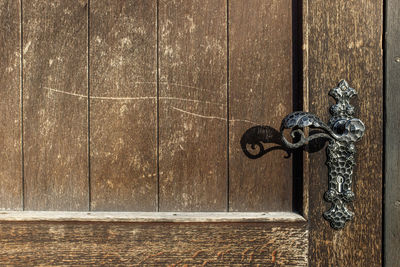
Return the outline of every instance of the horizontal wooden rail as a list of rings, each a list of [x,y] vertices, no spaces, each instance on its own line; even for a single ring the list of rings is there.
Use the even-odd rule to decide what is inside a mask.
[[[305,222],[306,220],[301,215],[291,212],[204,212],[85,212],[41,211],[2,211],[0,214],[0,221],[73,221],[77,222],[82,221],[117,222]]]

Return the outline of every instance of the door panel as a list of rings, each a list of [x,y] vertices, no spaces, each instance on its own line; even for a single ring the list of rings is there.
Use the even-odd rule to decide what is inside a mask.
[[[22,177],[21,128],[21,93],[21,89],[20,62],[20,6],[18,1],[0,1],[0,43],[2,44],[0,50],[0,83],[1,87],[0,92],[0,112],[1,116],[0,123],[0,155],[1,159],[0,170],[0,205],[1,209],[21,210],[23,208],[22,193],[22,179],[17,179]]]
[[[89,73],[90,81],[90,154],[91,209],[99,211],[104,210],[133,211],[157,211],[157,71],[157,34],[156,15],[157,9],[156,2],[143,0],[133,1],[104,1],[96,0],[90,2],[90,69]]]
[[[274,151],[258,162],[248,158],[242,152],[239,139],[249,126],[265,122],[278,129],[280,117],[292,110],[291,61],[291,7],[289,2],[271,2],[260,9],[256,1],[251,6],[236,0],[228,7],[226,1],[203,1],[181,2],[161,1],[113,2],[92,0],[88,9],[88,3],[34,2],[23,3],[24,16],[22,20],[23,46],[26,52],[23,56],[24,94],[24,159],[25,205],[27,210],[72,210],[147,211],[227,211],[230,203],[230,211],[292,211],[291,160],[283,157],[286,153]],[[49,16],[40,15],[44,9]]]
[[[229,202],[230,211],[292,211],[292,158],[283,158],[288,154],[281,150],[275,150],[256,160],[250,159],[244,154],[240,145],[243,134],[251,127],[259,125],[267,125],[279,131],[281,119],[292,111],[292,16],[290,0],[279,1],[229,1],[229,150]],[[265,148],[274,146],[276,144],[265,144]],[[301,98],[295,100],[301,102]]]
[[[160,211],[226,211],[227,173],[227,96],[226,84],[227,80],[226,0],[180,1],[159,1],[159,8],[159,141]]]
[[[87,1],[60,1],[23,1],[22,35],[23,59],[23,135],[24,157],[24,207],[28,210],[88,210],[88,155],[87,138],[88,134],[87,119],[88,112],[87,99],[88,90],[87,81],[87,30],[88,26]]]

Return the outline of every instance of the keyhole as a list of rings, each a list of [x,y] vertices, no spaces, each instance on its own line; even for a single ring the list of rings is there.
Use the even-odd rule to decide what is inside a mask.
[[[342,176],[338,176],[337,179],[337,186],[338,192],[342,192],[342,185],[344,181],[344,178]]]

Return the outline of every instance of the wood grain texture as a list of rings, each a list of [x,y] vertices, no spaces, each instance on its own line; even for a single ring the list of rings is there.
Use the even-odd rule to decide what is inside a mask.
[[[23,54],[24,62],[23,69],[24,93],[23,100],[24,110],[23,114],[24,126],[25,209],[30,210],[84,210],[88,208],[87,111],[87,1],[38,1],[23,1]]]
[[[226,0],[166,1],[161,0],[159,4],[159,68],[160,80],[159,127],[160,149],[159,153],[160,161],[159,165],[160,175],[160,211],[224,211],[227,207],[226,197],[227,177],[227,110],[226,83],[227,75]]]
[[[78,265],[82,266],[95,265],[139,265],[162,266],[230,266],[234,265],[287,266],[307,266],[307,241],[308,232],[305,223],[292,223],[282,226],[276,224],[260,223],[227,224],[223,223],[206,224],[148,223],[90,223],[24,222],[19,223],[1,222],[0,227],[0,260],[2,264],[21,265]]]
[[[361,141],[356,143],[357,151],[357,164],[354,169],[353,182],[353,190],[356,196],[355,200],[349,208],[355,212],[355,219],[339,231],[330,228],[329,223],[323,219],[322,214],[330,207],[323,199],[323,195],[327,188],[327,169],[324,164],[326,159],[321,153],[310,154],[310,185],[309,189],[310,205],[309,215],[310,225],[310,266],[381,266],[382,248],[382,141],[383,118],[382,57],[382,1],[372,1],[358,0],[356,1],[306,1],[304,8],[304,20],[306,24],[306,35],[308,39],[305,47],[308,51],[308,63],[305,81],[309,92],[310,110],[326,121],[329,117],[328,108],[333,103],[333,99],[329,99],[328,92],[342,79],[346,79],[352,87],[358,91],[358,97],[352,101],[355,107],[357,117],[361,119],[366,125],[366,131]]]
[[[95,0],[90,3],[90,99],[91,171],[91,210],[140,211],[156,211],[157,187],[157,125],[156,120],[157,104],[157,77],[156,73],[157,59],[156,1],[139,0],[135,1],[117,1]]]
[[[19,210],[23,208],[22,183],[21,120],[20,71],[20,5],[19,1],[9,0],[1,0],[0,3],[0,70],[0,159],[0,209],[8,209]]]
[[[263,213],[259,212],[97,212],[74,212],[52,211],[4,211],[0,213],[0,221],[31,221],[54,222],[58,221],[65,222],[139,222],[184,222],[188,223],[193,222],[259,222],[277,222],[281,223],[294,222],[303,222],[307,221],[301,215],[291,212],[267,212]]]
[[[249,1],[241,0],[239,1],[229,1],[229,114],[230,126],[229,130],[230,184],[229,206],[231,211],[287,211],[292,210],[292,160],[283,157],[288,154],[281,150],[274,150],[257,159],[250,159],[243,153],[240,142],[242,136],[248,128],[257,125],[267,125],[279,130],[281,119],[292,111],[292,32],[291,1]],[[265,144],[265,148],[276,146],[276,144]]]
[[[385,79],[386,83],[386,95],[385,99],[386,109],[385,154],[385,190],[384,249],[384,262],[385,266],[400,266],[399,258],[400,252],[400,183],[399,179],[400,169],[400,105],[400,94],[399,90],[400,86],[400,23],[399,19],[400,15],[400,2],[395,0],[387,0],[386,29],[386,75]]]

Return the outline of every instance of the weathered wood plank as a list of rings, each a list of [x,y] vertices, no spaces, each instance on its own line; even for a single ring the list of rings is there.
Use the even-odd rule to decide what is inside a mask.
[[[308,231],[305,223],[289,223],[284,226],[266,223],[212,223],[208,224],[200,223],[94,223],[30,222],[0,222],[0,260],[2,264],[23,265],[110,265],[121,264],[125,265],[186,266],[214,265],[223,266],[239,265],[286,266],[307,266],[307,243]]]
[[[0,212],[0,221],[54,221],[87,222],[173,222],[278,222],[282,223],[289,222],[304,222],[305,220],[302,216],[291,212],[267,212],[263,213],[259,212],[71,212],[49,211],[10,211],[6,212]]]
[[[8,209],[19,210],[23,208],[22,189],[22,155],[21,150],[22,146],[21,141],[21,98],[20,94],[21,88],[20,79],[20,1],[8,0],[0,0],[0,7],[0,74],[0,141],[0,209]]]
[[[24,63],[23,67],[24,95],[23,99],[24,141],[25,200],[25,209],[30,210],[86,210],[88,206],[87,113],[87,1],[23,1],[23,53]]]
[[[400,183],[399,179],[400,169],[400,108],[399,104],[400,102],[400,45],[400,23],[399,19],[400,15],[400,2],[395,0],[387,0],[386,29],[386,99],[385,97],[386,105],[385,160],[385,202],[384,249],[384,263],[386,267],[400,265],[399,259],[400,251]]]
[[[227,179],[227,95],[226,82],[227,74],[226,1],[222,0],[205,0],[187,1],[159,1],[159,66],[160,82],[159,127],[160,148],[159,153],[160,161],[159,165],[160,175],[160,211],[224,211],[227,207],[226,195]]]
[[[230,126],[229,130],[230,184],[230,202],[229,206],[231,211],[285,211],[292,210],[292,160],[284,158],[286,152],[279,150],[275,150],[268,153],[261,158],[255,160],[249,158],[243,153],[240,142],[242,136],[248,128],[257,125],[267,125],[279,130],[280,124],[283,117],[292,111],[292,29],[291,0],[261,1],[241,1],[230,1],[229,10],[229,112]],[[266,148],[278,145],[276,144],[265,144]]]
[[[90,96],[91,172],[91,210],[140,211],[156,211],[157,187],[157,126],[156,119],[157,105],[156,66],[157,58],[156,1],[139,0],[130,1],[94,0],[90,4]]]
[[[381,266],[382,250],[382,130],[383,126],[382,83],[382,1],[372,1],[358,0],[356,1],[306,1],[304,8],[304,20],[306,24],[305,34],[307,38],[305,45],[308,55],[305,77],[305,84],[309,94],[310,111],[327,120],[329,118],[328,109],[333,100],[329,99],[327,93],[341,79],[346,79],[352,87],[358,91],[358,97],[352,102],[355,106],[356,114],[366,125],[366,132],[361,141],[356,144],[357,150],[357,164],[354,170],[353,182],[353,188],[356,198],[351,208],[355,213],[355,219],[339,231],[332,229],[327,221],[322,218],[322,214],[329,206],[323,199],[323,195],[327,188],[327,169],[325,165],[325,157],[320,153],[310,154],[310,185],[309,189],[310,203],[309,215],[310,223],[310,266]]]

